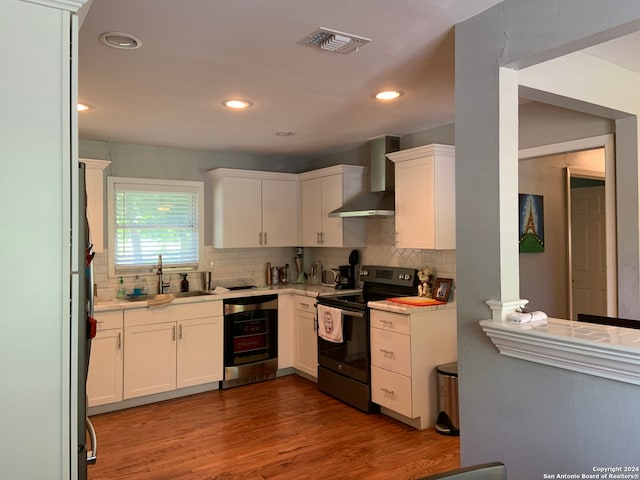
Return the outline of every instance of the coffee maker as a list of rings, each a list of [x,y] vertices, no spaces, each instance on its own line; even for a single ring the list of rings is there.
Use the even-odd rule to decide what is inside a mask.
[[[353,249],[349,256],[349,265],[343,265],[339,266],[339,274],[338,278],[335,289],[354,289],[356,286],[355,278],[356,280],[355,268],[359,261],[359,252]]]
[[[339,268],[339,274],[338,279],[336,283],[336,289],[355,289],[355,266],[351,265],[342,265],[337,268]]]

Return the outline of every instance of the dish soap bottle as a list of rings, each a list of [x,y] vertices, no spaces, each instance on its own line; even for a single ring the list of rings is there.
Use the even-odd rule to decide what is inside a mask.
[[[121,276],[119,280],[119,284],[118,295],[117,293],[118,298],[124,298],[126,295],[125,287],[123,277]]]
[[[188,292],[189,290],[189,283],[187,279],[187,275],[185,272],[184,274],[180,274],[180,275],[182,278],[180,287],[180,291],[183,292]]]
[[[133,293],[134,296],[138,296],[142,294],[142,289],[141,282],[139,276],[140,275],[136,275]]]

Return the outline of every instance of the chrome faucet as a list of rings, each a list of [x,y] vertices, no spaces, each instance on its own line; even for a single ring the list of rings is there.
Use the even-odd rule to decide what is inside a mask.
[[[158,274],[158,292],[159,294],[163,294],[165,288],[169,288],[170,286],[170,278],[169,276],[169,280],[165,282],[163,279],[162,258],[162,254],[159,254],[158,259],[157,276]]]

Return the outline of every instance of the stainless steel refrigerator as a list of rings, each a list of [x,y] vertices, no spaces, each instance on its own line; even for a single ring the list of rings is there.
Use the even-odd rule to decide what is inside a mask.
[[[87,465],[96,461],[97,445],[95,431],[87,415],[87,407],[86,386],[91,348],[91,342],[96,332],[96,322],[94,318],[93,275],[93,253],[88,221],[86,214],[87,197],[86,193],[85,164],[79,162],[78,182],[77,223],[78,227],[72,235],[72,247],[77,258],[77,270],[70,273],[78,276],[78,290],[76,299],[72,298],[72,305],[76,313],[72,317],[72,321],[77,321],[77,328],[72,328],[71,332],[76,332],[78,358],[77,367],[77,420],[78,458],[77,471],[79,480],[84,480],[88,478]]]

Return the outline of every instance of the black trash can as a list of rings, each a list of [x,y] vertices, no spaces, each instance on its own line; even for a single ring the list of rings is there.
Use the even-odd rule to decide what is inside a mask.
[[[458,390],[458,377],[457,362],[436,366],[437,375],[438,393],[438,406],[439,412],[435,427],[437,432],[446,435],[459,436],[459,430]]]

